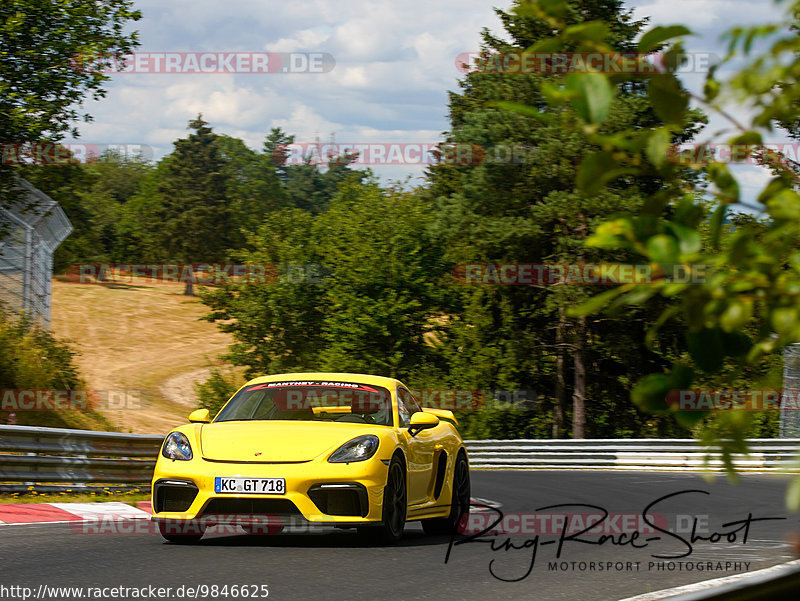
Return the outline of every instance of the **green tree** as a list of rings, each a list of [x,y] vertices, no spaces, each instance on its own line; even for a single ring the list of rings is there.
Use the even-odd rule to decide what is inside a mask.
[[[585,248],[584,241],[596,224],[618,211],[638,211],[663,184],[659,178],[649,174],[627,179],[596,193],[583,193],[574,182],[581,160],[602,146],[599,140],[633,128],[654,127],[661,123],[641,83],[620,80],[613,103],[609,85],[605,92],[606,101],[594,111],[603,117],[592,140],[576,125],[587,111],[587,106],[548,103],[559,86],[576,87],[574,75],[555,72],[509,74],[496,67],[507,57],[535,49],[552,34],[552,24],[546,14],[531,11],[527,2],[516,2],[511,12],[497,11],[510,40],[501,39],[484,30],[482,51],[475,72],[468,73],[460,83],[461,92],[450,94],[450,129],[442,163],[429,169],[429,193],[440,209],[439,228],[451,265],[486,262],[507,263],[582,264],[624,259],[625,255]],[[625,329],[598,319],[567,315],[566,309],[595,292],[586,286],[488,286],[455,286],[447,312],[452,315],[448,339],[454,384],[471,388],[516,388],[552,391],[553,437],[563,436],[571,413],[573,438],[585,437],[589,403],[591,435],[614,434],[601,429],[636,370],[649,370],[668,362],[669,349],[647,349],[640,335],[659,313],[647,307],[627,317]],[[610,52],[630,53],[645,22],[634,20],[619,0],[572,0],[563,4],[562,20],[574,32],[585,32],[586,40],[577,35],[556,50],[565,53],[592,51],[600,44]],[[696,123],[688,122],[672,133],[674,142],[690,138],[696,130]],[[447,160],[448,145],[456,150],[472,148],[466,160]],[[625,427],[635,429],[635,413]]]
[[[205,290],[201,294],[202,301],[212,309],[206,319],[216,321],[221,331],[232,333],[235,342],[222,358],[237,366],[247,366],[246,377],[269,373],[311,370],[318,365],[320,350],[323,346],[322,323],[328,301],[319,280],[322,273],[313,265],[318,265],[312,215],[299,209],[291,208],[265,215],[263,224],[249,237],[247,249],[234,253],[234,259],[246,264],[274,266],[263,281],[256,278],[245,284],[231,284]],[[286,266],[295,266],[311,270],[297,277]]]
[[[121,208],[119,220],[116,227],[118,235],[112,259],[116,262],[127,263],[143,263],[148,261],[162,259],[164,254],[160,247],[161,239],[158,231],[159,224],[152,218],[161,207],[161,182],[168,177],[169,155],[154,165],[140,180],[134,194]]]
[[[270,133],[266,136],[263,146],[263,152],[268,157],[281,181],[285,183],[287,176],[287,168],[286,164],[289,154],[288,146],[295,142],[295,136],[282,131],[280,127],[270,129]]]
[[[125,254],[119,252],[119,246],[127,246],[119,230],[126,204],[136,195],[143,180],[152,167],[147,161],[137,156],[129,157],[110,151],[84,164],[67,164],[55,166],[27,165],[20,169],[20,174],[39,189],[58,201],[73,225],[73,232],[54,252],[54,268],[55,272],[64,271],[70,264],[92,262],[108,262],[112,260],[125,260]]]
[[[340,156],[324,157],[327,162],[325,167],[312,163],[310,159],[302,164],[286,165],[290,152],[289,146],[295,142],[295,136],[283,132],[281,128],[273,128],[265,139],[263,146],[264,154],[272,164],[283,185],[286,197],[290,205],[310,212],[315,215],[325,211],[342,182],[347,180],[363,181],[366,176],[366,171],[354,170],[349,167],[357,158],[357,154],[346,153]]]
[[[220,154],[225,164],[225,172],[228,184],[228,195],[231,200],[232,219],[236,225],[234,234],[235,238],[231,242],[233,248],[242,248],[245,243],[245,232],[254,232],[268,214],[288,206],[288,202],[279,176],[270,156],[260,154],[247,147],[242,140],[225,135],[219,135]]]
[[[352,181],[341,185],[329,209],[316,220],[314,232],[319,242],[318,252],[326,275],[325,294],[328,299],[328,309],[323,322],[324,345],[319,355],[323,369],[381,374],[392,377],[406,378],[429,369],[435,360],[430,337],[436,330],[433,299],[438,296],[438,284],[434,275],[439,272],[440,253],[429,232],[434,213],[416,194],[391,189],[383,190],[374,182],[361,183]]]
[[[225,359],[248,368],[246,376],[277,371],[349,370],[403,377],[432,370],[436,365],[435,350],[428,342],[436,330],[431,297],[439,293],[435,275],[438,251],[426,231],[433,218],[431,208],[414,194],[382,189],[373,181],[362,183],[354,180],[343,182],[328,211],[316,217],[295,207],[270,214],[248,245],[253,249],[237,254],[238,259],[247,263],[264,263],[276,266],[277,279],[264,285],[228,285],[204,292],[201,298],[212,310],[207,319],[218,322],[221,330],[232,333],[236,341]]]
[[[94,185],[95,179],[81,164],[65,164],[54,166],[32,165],[19,168],[18,173],[36,187],[57,201],[73,225],[73,231],[54,253],[54,271],[63,271],[68,265],[82,260],[93,261],[103,259],[103,250],[98,231],[93,226],[92,213],[83,201],[83,192]],[[63,149],[67,155],[68,150]]]
[[[233,199],[229,163],[224,155],[219,137],[199,116],[188,124],[193,132],[187,137],[176,141],[173,153],[162,161],[163,165],[149,187],[144,187],[145,198],[132,207],[147,229],[144,239],[145,251],[151,254],[149,260],[175,261],[189,264],[223,262],[240,237]],[[193,281],[188,277],[184,294],[193,295]]]
[[[140,156],[129,156],[109,151],[82,167],[92,178],[92,185],[81,193],[83,204],[91,215],[90,222],[93,231],[99,240],[100,246],[95,253],[103,260],[124,262],[126,257],[121,247],[125,246],[124,236],[120,229],[120,224],[127,205],[138,193],[145,179],[153,169],[153,164]],[[85,261],[91,257],[75,257]]]
[[[138,44],[138,32],[124,33],[122,29],[142,16],[134,9],[132,0],[74,0],[67,2],[52,0],[5,0],[0,7],[0,144],[36,143],[43,140],[58,141],[67,129],[77,136],[74,122],[82,117],[87,122],[91,117],[80,112],[80,104],[88,96],[96,100],[106,95],[102,84],[110,78],[102,69],[112,59],[118,59],[132,51]],[[12,169],[0,163],[0,196],[7,197]],[[81,61],[85,57],[93,58],[88,64]]]
[[[739,186],[726,164],[696,160],[698,153],[674,155],[669,143],[691,121],[690,96],[675,73],[684,53],[680,38],[690,32],[685,26],[655,27],[642,35],[636,46],[642,56],[669,41],[665,71],[633,74],[580,73],[550,94],[547,106],[571,106],[582,113],[573,130],[602,147],[583,158],[576,176],[577,188],[587,195],[611,189],[632,177],[655,176],[664,182],[637,213],[625,212],[599,225],[586,240],[587,248],[630,252],[653,264],[684,266],[693,280],[684,283],[663,279],[645,288],[627,284],[611,289],[568,311],[571,316],[591,315],[601,310],[613,319],[631,305],[653,306],[660,299],[672,299],[645,337],[652,345],[669,336],[660,328],[678,323],[687,349],[669,368],[639,378],[630,395],[641,411],[673,415],[679,423],[719,444],[728,467],[732,470],[731,453],[746,451],[745,436],[753,425],[749,411],[683,411],[676,403],[666,408],[670,393],[699,383],[716,388],[727,388],[730,374],[763,368],[769,355],[800,339],[800,256],[796,247],[800,229],[800,198],[791,166],[781,167],[759,196],[766,220],[736,218],[732,228],[729,214],[740,199]],[[800,94],[800,40],[791,29],[792,16],[782,24],[736,28],[728,32],[729,54],[708,72],[703,94],[694,99],[730,121],[737,134],[724,140],[745,157],[763,153],[762,136],[778,123],[790,123],[797,119]],[[662,124],[624,129],[612,137],[601,134],[608,115],[602,110],[620,96],[619,78],[642,82]],[[587,30],[575,30],[564,18],[567,2],[528,2],[524,7],[548,20],[552,33],[540,43],[557,50],[578,39],[598,43]],[[681,170],[689,165],[714,185],[703,198],[703,184],[689,186]],[[731,118],[724,102],[747,102],[752,117],[741,123]],[[717,73],[733,59],[743,62],[726,81],[718,78]],[[791,504],[800,505],[800,479],[790,489]],[[789,5],[791,16],[800,5],[796,2]],[[523,112],[539,112],[538,108],[527,107]]]

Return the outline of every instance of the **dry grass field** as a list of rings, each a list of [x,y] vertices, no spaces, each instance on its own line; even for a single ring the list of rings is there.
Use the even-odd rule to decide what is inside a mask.
[[[57,277],[53,284],[52,311],[52,331],[57,337],[69,340],[72,348],[79,353],[76,362],[89,390],[129,392],[114,398],[125,400],[126,408],[117,409],[121,401],[114,403],[112,409],[101,411],[110,422],[121,431],[140,433],[164,433],[175,426],[185,422],[196,401],[194,384],[207,378],[210,367],[220,364],[218,356],[226,351],[231,339],[212,323],[198,320],[208,310],[197,298],[183,296],[183,285],[146,282],[131,284],[84,284],[61,281]]]

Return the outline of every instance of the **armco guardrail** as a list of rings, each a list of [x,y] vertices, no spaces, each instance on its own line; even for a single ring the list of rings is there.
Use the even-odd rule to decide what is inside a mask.
[[[32,487],[42,492],[71,490],[80,491],[103,489],[124,490],[132,488],[148,489],[155,461],[163,436],[17,426],[0,426],[0,492],[25,491]],[[606,439],[578,440],[527,439],[523,440],[465,440],[473,468],[682,470],[723,469],[718,454],[711,453],[692,439]],[[787,439],[753,439],[749,441],[751,454],[735,456],[736,469],[762,471],[792,468],[800,448],[800,438]]]
[[[19,492],[34,489],[40,492],[111,490],[149,489],[155,460],[164,436],[131,434],[23,426],[0,426],[0,492]]]
[[[709,469],[722,470],[723,466],[719,453],[702,446],[694,439],[525,439],[521,440],[466,440],[471,468],[540,469],[615,469],[672,471]],[[800,438],[780,439],[752,439],[748,441],[750,454],[734,456],[734,465],[741,471],[761,471],[791,469],[797,461],[800,448]]]

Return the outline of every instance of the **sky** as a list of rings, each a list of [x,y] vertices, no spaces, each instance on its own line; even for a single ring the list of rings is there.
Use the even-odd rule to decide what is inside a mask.
[[[171,151],[173,140],[187,135],[187,123],[199,113],[218,132],[243,139],[251,148],[260,149],[266,134],[275,126],[295,136],[298,143],[324,142],[382,144],[436,144],[448,128],[447,109],[448,91],[458,90],[457,55],[478,50],[483,27],[502,37],[503,30],[493,8],[508,9],[511,0],[408,0],[401,2],[382,0],[295,0],[288,2],[245,0],[222,3],[217,0],[136,0],[135,5],[144,16],[131,27],[140,31],[140,49],[151,61],[136,72],[112,74],[106,99],[86,102],[85,109],[95,118],[92,123],[80,125],[80,142],[99,145],[118,144],[134,150],[139,144],[156,159]],[[638,18],[649,17],[652,25],[686,24],[697,34],[687,40],[687,50],[703,57],[725,54],[721,34],[732,26],[775,20],[781,13],[771,0],[637,0],[626,4]],[[201,73],[152,73],[156,53],[324,53],[322,72],[277,73]],[[741,165],[735,170],[749,202],[769,176],[762,168]],[[383,165],[377,164],[369,166],[383,179],[421,178],[424,164]],[[686,86],[697,91],[702,88],[703,68],[685,74]],[[712,119],[709,131],[727,127],[720,119]],[[744,108],[729,107],[736,117],[747,117]],[[186,54],[181,59],[183,67],[190,66]],[[776,134],[770,141],[785,140]],[[320,59],[312,59],[312,66],[318,66]]]

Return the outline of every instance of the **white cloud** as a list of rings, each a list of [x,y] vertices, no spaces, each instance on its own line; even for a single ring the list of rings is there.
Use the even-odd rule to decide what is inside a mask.
[[[282,38],[272,43],[266,43],[262,49],[272,52],[293,52],[303,50],[315,50],[321,47],[330,37],[330,33],[328,32],[311,29],[305,29],[297,32],[291,37]]]
[[[169,115],[186,120],[202,113],[207,121],[234,126],[254,126],[259,124],[264,112],[275,99],[274,92],[258,92],[251,87],[236,86],[231,75],[219,75],[205,80],[192,80],[174,84],[166,88],[164,95],[169,102],[165,112]],[[230,85],[220,85],[216,80],[217,78],[230,81]]]
[[[320,74],[223,75],[197,74],[165,75],[121,74],[113,77],[106,100],[86,103],[96,122],[80,126],[84,139],[99,143],[146,143],[156,145],[160,154],[170,151],[173,139],[187,135],[186,124],[200,111],[217,131],[242,138],[257,148],[270,128],[278,126],[305,142],[334,137],[341,142],[426,142],[438,140],[447,128],[447,92],[457,89],[456,55],[479,50],[481,28],[488,27],[495,35],[506,37],[492,6],[484,0],[408,0],[403,4],[388,0],[356,0],[334,3],[324,0],[298,0],[288,3],[267,3],[262,0],[240,0],[222,5],[216,0],[136,0],[144,18],[134,26],[141,31],[142,51],[253,51],[330,53],[337,63],[332,72]],[[725,54],[718,33],[737,23],[775,18],[777,11],[769,0],[646,0],[630,3],[637,17],[652,16],[651,24],[687,23],[698,35],[687,40],[688,50]],[[703,72],[686,77],[695,92],[702,87]],[[750,113],[737,105],[729,108],[740,118],[746,120]],[[729,126],[714,118],[708,131]],[[512,0],[503,0],[495,4],[507,10]],[[402,177],[387,167],[390,177]]]
[[[730,6],[738,3],[725,0],[656,0],[655,2],[635,3],[635,14],[637,18],[650,17],[652,24],[670,24],[691,22],[692,27],[699,28],[707,27],[720,19],[720,15],[730,9]]]
[[[281,127],[283,130],[296,136],[297,142],[308,142],[319,138],[324,139],[328,138],[329,133],[344,128],[341,124],[330,122],[306,105],[300,104],[295,107],[288,118],[279,118],[272,121],[272,127]]]
[[[142,51],[229,51],[328,52],[337,62],[331,73],[286,75],[169,75],[120,74],[113,77],[106,100],[87,104],[96,121],[81,127],[84,139],[145,142],[158,146],[160,155],[170,150],[173,139],[186,135],[186,123],[201,112],[217,131],[242,138],[258,147],[271,127],[280,126],[303,142],[334,135],[341,141],[371,141],[436,140],[447,127],[447,91],[455,88],[459,73],[454,62],[457,54],[478,49],[482,26],[500,30],[498,18],[484,0],[443,0],[435,3],[412,0],[402,4],[386,0],[356,1],[335,4],[322,0],[303,0],[266,6],[261,0],[242,0],[222,6],[214,0],[172,0],[169,4],[154,0],[137,0],[144,17],[134,26],[141,31]]]
[[[756,165],[736,165],[731,167],[732,173],[741,187],[746,188],[752,191],[756,190],[760,191],[774,176],[768,168]]]
[[[347,87],[364,88],[369,85],[369,80],[366,75],[364,67],[346,67],[343,71],[340,81],[342,85]]]

